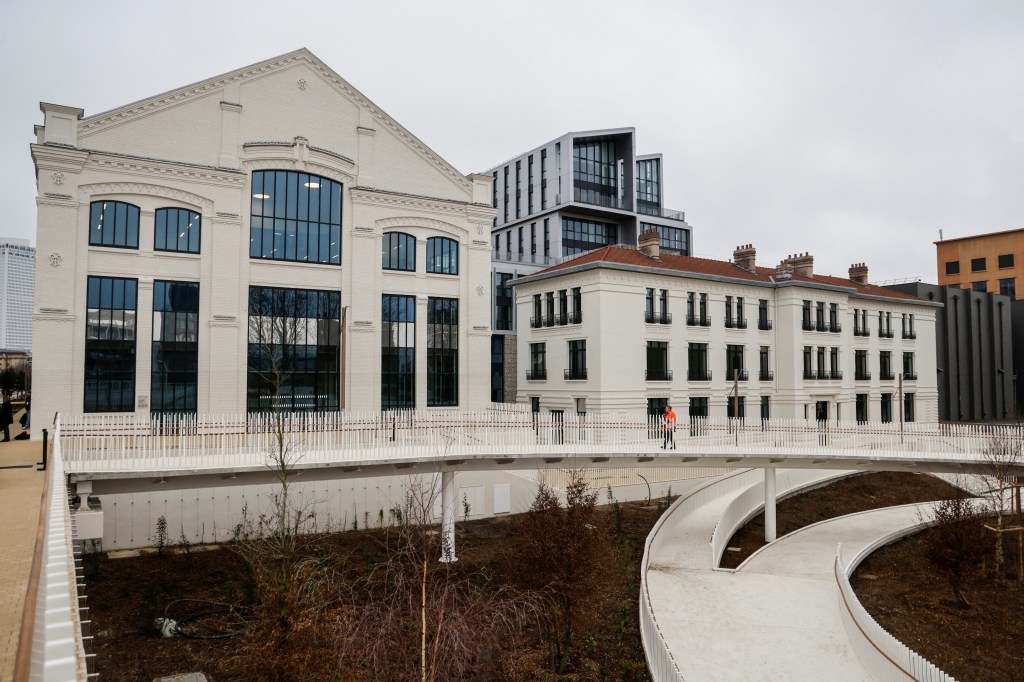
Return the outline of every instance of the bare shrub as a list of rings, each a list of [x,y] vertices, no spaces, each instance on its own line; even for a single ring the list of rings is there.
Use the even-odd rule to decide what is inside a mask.
[[[965,579],[977,571],[981,565],[985,555],[991,550],[992,538],[985,530],[983,519],[977,515],[973,501],[965,496],[937,502],[934,507],[934,525],[923,537],[923,548],[925,556],[946,578],[957,601],[966,608],[971,606],[963,589]]]

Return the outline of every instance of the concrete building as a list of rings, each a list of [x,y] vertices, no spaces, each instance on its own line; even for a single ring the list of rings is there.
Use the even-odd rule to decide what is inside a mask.
[[[1014,415],[1016,379],[1015,368],[1023,366],[1014,356],[1012,302],[1008,296],[962,289],[951,285],[943,286],[921,283],[905,283],[887,287],[923,299],[944,304],[936,313],[936,364],[938,387],[939,419],[955,421],[974,421],[1007,419]]]
[[[37,175],[38,247],[49,265],[37,272],[34,317],[37,390],[34,397],[39,414],[97,412],[170,412],[237,413],[283,403],[289,409],[356,409],[477,405],[488,401],[490,230],[495,212],[491,205],[491,175],[463,175],[304,48],[300,50],[91,116],[72,106],[41,103],[44,120],[31,147]]]
[[[940,304],[867,283],[867,266],[855,263],[846,279],[815,274],[810,254],[790,256],[777,267],[758,267],[753,245],[738,247],[731,262],[661,253],[657,231],[643,233],[638,250],[622,245],[606,246],[513,282],[520,321],[527,321],[518,334],[519,402],[530,402],[535,411],[633,411],[646,408],[652,414],[661,413],[668,401],[680,415],[878,421],[929,421],[938,419],[935,347],[935,314]]]
[[[35,248],[31,247],[28,240],[5,238],[0,241],[0,350],[30,353],[32,349],[32,314],[35,284]]]
[[[517,391],[516,331],[524,321],[517,319],[510,280],[529,275],[593,249],[612,244],[637,245],[637,234],[650,228],[658,231],[663,252],[685,255],[692,254],[692,232],[682,211],[664,208],[664,166],[661,154],[637,155],[636,135],[633,127],[566,134],[485,171],[493,177],[491,204],[497,211],[491,232],[492,250],[492,393],[493,402],[513,402]]]
[[[1024,274],[1024,228],[1007,231],[936,241],[938,284],[955,286],[975,291],[996,293],[1014,300],[1024,299],[1024,293],[1019,285]]]

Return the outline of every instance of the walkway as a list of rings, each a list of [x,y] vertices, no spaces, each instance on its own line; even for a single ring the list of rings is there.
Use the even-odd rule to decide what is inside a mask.
[[[12,679],[27,584],[31,567],[39,521],[39,508],[43,490],[44,473],[36,470],[36,464],[41,458],[41,442],[27,440],[13,441],[0,444],[0,486],[0,545],[3,549],[0,553],[0,681],[6,682]],[[12,438],[23,430],[16,421],[11,430]]]
[[[652,557],[648,578],[650,598],[663,636],[685,679],[702,680],[867,680],[871,678],[858,659],[846,631],[838,605],[839,594],[833,571],[837,543],[841,542],[848,557],[880,537],[918,522],[919,504],[855,514],[808,527],[788,535],[759,551],[736,571],[712,570],[708,541],[722,511],[736,493],[726,493],[662,529],[667,534]]]

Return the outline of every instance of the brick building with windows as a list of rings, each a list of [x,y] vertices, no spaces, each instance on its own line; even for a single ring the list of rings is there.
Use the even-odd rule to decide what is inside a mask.
[[[936,241],[938,285],[950,285],[978,292],[988,292],[1006,296],[1013,300],[1024,300],[1021,278],[1024,274],[1024,228],[1006,231]]]
[[[37,177],[37,247],[53,266],[37,271],[34,313],[36,408],[40,414],[190,412],[235,414],[279,405],[291,410],[413,408],[487,403],[490,303],[491,176],[460,173],[308,51],[303,49],[93,116],[71,106],[41,103],[44,119],[31,146]]]

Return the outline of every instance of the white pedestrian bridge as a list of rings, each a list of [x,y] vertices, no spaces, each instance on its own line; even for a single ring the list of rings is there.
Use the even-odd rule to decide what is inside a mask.
[[[38,592],[33,617],[26,619],[21,632],[32,641],[31,678],[35,680],[76,680],[84,659],[76,552],[80,550],[75,520],[62,501],[77,492],[87,507],[89,496],[145,490],[155,479],[168,488],[192,488],[273,482],[274,476],[268,465],[283,446],[289,473],[306,481],[330,478],[441,473],[442,529],[452,553],[441,560],[454,560],[455,476],[458,471],[566,468],[678,467],[682,466],[762,469],[767,540],[775,540],[776,473],[777,469],[890,470],[955,473],[983,473],[991,467],[992,453],[1023,437],[1016,426],[907,423],[808,422],[803,420],[695,419],[678,423],[667,446],[660,418],[641,414],[581,414],[533,413],[518,406],[491,405],[490,409],[409,411],[359,414],[350,412],[216,416],[196,415],[149,418],[99,416],[57,417],[53,426],[47,510],[37,548]],[[665,644],[658,639],[646,590],[640,599],[645,648],[656,679],[677,679],[675,666],[664,666]]]

